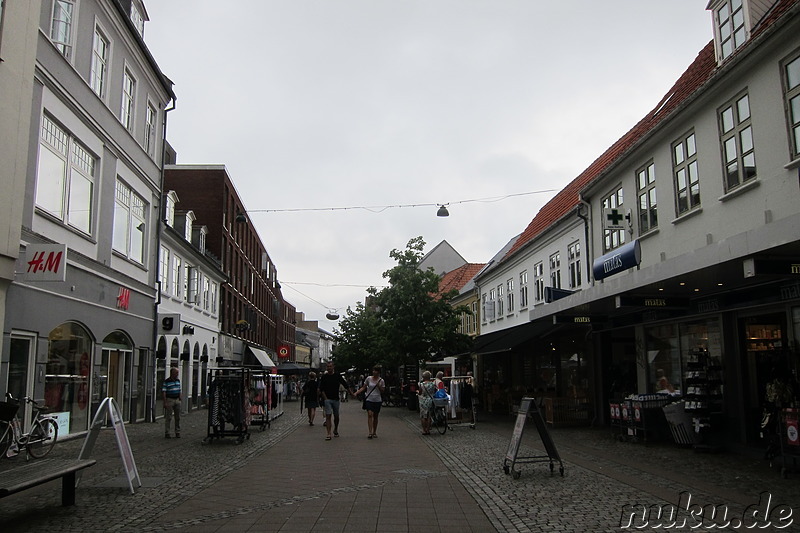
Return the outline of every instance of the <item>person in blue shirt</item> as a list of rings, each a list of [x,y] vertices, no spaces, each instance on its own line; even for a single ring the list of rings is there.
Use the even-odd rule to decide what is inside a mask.
[[[162,396],[165,414],[165,438],[171,438],[170,429],[173,415],[175,419],[175,437],[180,438],[181,389],[181,383],[178,378],[179,370],[176,366],[170,369],[170,377],[164,380],[162,387]]]

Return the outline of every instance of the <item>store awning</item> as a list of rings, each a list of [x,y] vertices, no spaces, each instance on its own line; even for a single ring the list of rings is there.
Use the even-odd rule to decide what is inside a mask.
[[[541,322],[533,322],[480,336],[476,339],[473,349],[474,353],[485,355],[497,353],[507,352],[512,350],[521,344],[534,338],[544,336],[559,327],[547,321]]]
[[[280,374],[297,374],[306,373],[311,370],[309,367],[296,364],[297,363],[290,362],[282,362],[277,368],[277,372]]]
[[[263,350],[250,346],[246,347],[253,355],[262,366],[266,368],[272,368],[276,367],[276,366],[267,353]]]

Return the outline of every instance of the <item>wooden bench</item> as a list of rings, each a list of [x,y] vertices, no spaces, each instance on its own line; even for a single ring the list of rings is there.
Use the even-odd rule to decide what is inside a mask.
[[[62,477],[62,506],[70,506],[75,504],[76,473],[80,470],[96,465],[96,459],[44,459],[39,461],[33,462],[8,470],[0,471],[0,498],[19,492]]]

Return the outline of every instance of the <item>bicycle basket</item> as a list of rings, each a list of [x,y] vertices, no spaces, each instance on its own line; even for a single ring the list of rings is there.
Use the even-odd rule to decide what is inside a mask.
[[[0,402],[0,421],[9,422],[13,419],[17,412],[19,408],[19,404],[15,403],[7,402]]]

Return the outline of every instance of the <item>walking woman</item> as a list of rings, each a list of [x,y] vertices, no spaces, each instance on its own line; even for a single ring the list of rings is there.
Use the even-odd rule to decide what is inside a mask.
[[[419,408],[422,430],[422,435],[430,435],[430,430],[432,421],[431,416],[433,405],[433,397],[436,392],[436,385],[431,379],[431,375],[430,371],[424,371],[422,375],[423,380],[419,385],[417,393],[419,397]]]
[[[308,414],[309,425],[313,427],[317,409],[319,406],[319,394],[318,383],[316,380],[316,373],[310,372],[308,375],[308,381],[303,385],[302,390],[303,397]]]
[[[372,375],[367,377],[364,381],[360,389],[356,391],[356,395],[365,391],[365,398],[363,408],[367,411],[368,419],[368,439],[378,438],[376,433],[378,422],[378,418],[382,403],[382,395],[385,389],[385,382],[380,376],[381,369],[378,365],[372,368]]]

